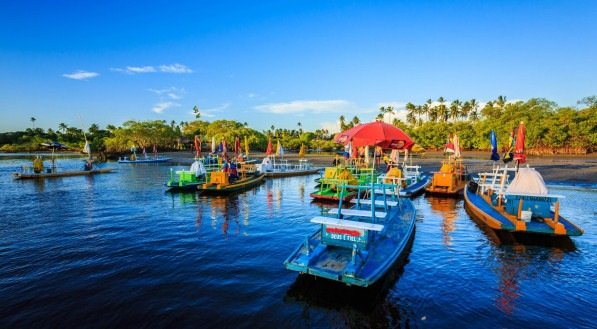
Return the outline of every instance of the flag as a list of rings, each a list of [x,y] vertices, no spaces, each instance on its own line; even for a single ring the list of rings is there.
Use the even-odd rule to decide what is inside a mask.
[[[454,148],[454,152],[455,158],[459,158],[461,156],[459,144],[459,139],[457,135],[455,134],[454,133],[453,140]]]
[[[244,137],[245,151],[245,156],[248,160],[249,154],[249,145],[247,136]]]
[[[266,150],[266,155],[271,155],[272,153],[272,146],[271,139],[272,138],[268,139],[268,142]]]
[[[216,143],[215,136],[213,136],[212,139],[211,148],[211,152],[214,153],[216,152]]]
[[[449,134],[448,138],[448,142],[445,146],[444,153],[449,153],[454,154],[455,152],[453,141],[453,135],[451,134]]]
[[[90,145],[88,141],[86,141],[83,149],[83,152],[87,154],[91,154]]]
[[[194,136],[194,141],[196,152],[196,153],[195,157],[197,158],[201,157],[201,140],[199,136],[197,135]]]

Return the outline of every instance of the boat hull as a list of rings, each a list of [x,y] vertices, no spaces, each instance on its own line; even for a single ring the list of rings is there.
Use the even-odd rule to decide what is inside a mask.
[[[244,191],[252,188],[264,182],[265,174],[260,174],[255,176],[251,176],[243,179],[240,179],[234,182],[224,186],[204,184],[197,186],[197,190],[202,193],[209,194],[229,194]]]
[[[319,167],[314,169],[304,170],[299,170],[279,171],[265,172],[265,177],[272,178],[287,177],[298,176],[315,174],[319,172],[320,171]]]
[[[417,182],[405,188],[400,190],[399,195],[405,197],[414,197],[424,192],[426,187],[430,184],[431,180],[428,176],[423,176],[420,181]]]
[[[563,225],[564,231],[557,231],[549,225],[543,219],[539,220],[532,220],[528,222],[520,223],[516,224],[516,222],[508,218],[505,211],[489,203],[487,199],[467,187],[464,191],[465,206],[470,213],[474,218],[490,228],[494,230],[504,231],[519,235],[524,234],[528,234],[554,236],[578,236],[583,234],[582,230],[571,222],[558,215],[558,222]]]
[[[88,176],[97,174],[108,173],[113,172],[113,168],[104,168],[100,169],[96,169],[85,171],[86,170],[68,171],[61,172],[41,173],[13,173],[13,177],[18,180],[27,179],[34,179],[57,178],[61,177],[84,176]]]
[[[127,160],[118,160],[118,163],[126,163],[130,164],[135,163],[160,163],[167,162],[171,160],[171,158],[159,158],[155,159],[147,159]]]

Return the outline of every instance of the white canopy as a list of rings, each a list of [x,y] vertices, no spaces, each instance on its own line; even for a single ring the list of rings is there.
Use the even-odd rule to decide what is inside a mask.
[[[524,194],[543,195],[547,195],[548,191],[544,181],[541,175],[533,168],[520,168],[518,172],[513,180],[506,190],[506,194]]]

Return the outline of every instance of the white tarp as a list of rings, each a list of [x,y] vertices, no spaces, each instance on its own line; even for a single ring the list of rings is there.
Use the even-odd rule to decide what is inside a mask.
[[[533,168],[520,168],[514,179],[506,190],[506,193],[519,194],[547,195],[548,191],[544,181],[541,175]]]

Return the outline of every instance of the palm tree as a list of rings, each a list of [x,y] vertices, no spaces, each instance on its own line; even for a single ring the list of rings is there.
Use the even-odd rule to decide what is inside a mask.
[[[393,125],[397,127],[400,126],[401,122],[402,123],[400,119],[396,118],[394,118],[392,122]]]
[[[440,103],[437,107],[437,109],[438,113],[437,113],[440,120],[445,122],[448,121],[448,110],[445,104],[445,100],[444,98],[440,96],[437,101]]]
[[[413,103],[409,102],[405,105],[405,108],[407,112],[407,122],[412,123],[413,123],[417,120],[412,120],[415,116],[416,113],[417,115],[417,108]],[[411,119],[409,121],[409,116]]]
[[[298,131],[299,129],[299,135],[302,135],[303,132],[301,126],[302,128],[302,126],[301,122],[297,122],[297,126],[299,127]]]
[[[476,99],[471,99],[470,102],[470,117],[472,121],[475,121],[479,119],[478,110],[479,105]]]
[[[30,120],[32,122],[33,130],[35,130],[35,123],[36,119],[35,117],[31,117]]]
[[[63,135],[65,133],[68,127],[65,123],[60,123],[59,125],[59,129],[57,130],[62,131]]]
[[[449,114],[450,118],[454,121],[460,116],[460,112],[461,110],[462,104],[460,100],[457,99],[453,101],[452,102],[449,109]]]
[[[506,101],[506,96],[504,96],[500,95],[495,102],[495,105],[499,107],[501,109],[503,109],[505,105]]]
[[[346,127],[345,119],[344,115],[341,115],[339,118],[339,123],[341,131],[342,131],[346,130],[347,126]]]
[[[469,114],[471,111],[471,106],[469,101],[465,101],[462,105],[461,107],[460,116],[463,119],[467,119]]]
[[[199,119],[201,115],[198,107],[195,105],[193,108],[193,113],[195,114],[195,118],[198,119]]]

